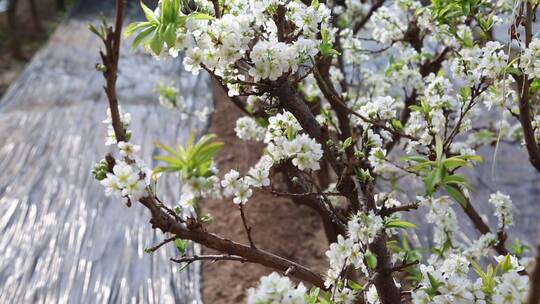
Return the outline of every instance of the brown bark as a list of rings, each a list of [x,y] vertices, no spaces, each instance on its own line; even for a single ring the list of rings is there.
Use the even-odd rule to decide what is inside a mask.
[[[530,274],[530,286],[527,301],[528,304],[536,304],[540,303],[540,235],[539,233],[536,246],[536,250],[535,263],[534,267]],[[540,227],[538,231],[540,232]]]
[[[39,17],[38,10],[36,6],[35,0],[28,0],[29,2],[30,10],[32,18],[32,21],[35,29],[38,33],[43,34],[45,33],[45,30],[41,21]]]
[[[336,90],[333,85],[329,79],[329,71],[331,63],[331,57],[320,61],[317,67],[320,77],[316,77],[318,86],[329,88],[322,90],[323,94],[330,104],[332,108],[335,112],[338,120],[339,128],[339,139],[343,142],[348,138],[352,136],[349,115],[349,111],[346,109],[330,95],[336,94]],[[351,160],[354,156],[354,148],[352,145],[346,149],[347,158]]]
[[[19,40],[19,33],[16,20],[16,11],[18,0],[10,0],[8,4],[7,14],[10,45],[10,50],[13,58],[20,60],[26,60],[26,59],[22,52],[21,48],[21,44]]]
[[[376,273],[374,279],[374,284],[382,304],[390,304],[401,303],[401,293],[394,281],[393,273],[394,271],[390,252],[387,247],[386,242],[386,236],[382,233],[377,236],[377,237],[372,244],[369,245],[369,249],[377,256],[377,264]],[[376,210],[376,204],[374,198],[374,186],[372,183],[368,183],[362,186],[362,190],[366,204],[367,210]]]
[[[65,11],[66,9],[65,0],[58,0],[56,1],[57,9],[61,11]]]
[[[529,91],[530,81],[525,74],[522,76],[516,77],[518,88],[521,91],[519,103],[519,120],[522,127],[525,142],[530,162],[537,171],[540,172],[540,150],[534,134],[534,130],[532,127],[532,117],[530,107],[530,98]],[[525,45],[527,48],[532,40],[532,27],[535,10],[530,2],[526,2],[526,12],[524,24],[525,30]]]
[[[103,41],[106,49],[105,53],[100,51],[100,55],[103,63],[106,68],[103,73],[106,83],[104,89],[108,98],[111,115],[112,125],[116,135],[117,142],[125,141],[126,137],[126,133],[120,117],[116,87],[117,76],[118,72],[118,64],[120,51],[120,47],[124,8],[126,4],[126,0],[116,0],[116,17],[114,31],[110,28],[107,28],[107,34]]]

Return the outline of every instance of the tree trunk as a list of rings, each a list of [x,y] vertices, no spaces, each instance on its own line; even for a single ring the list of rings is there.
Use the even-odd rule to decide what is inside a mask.
[[[63,0],[58,0],[56,1],[57,9],[61,11],[65,11],[66,9],[65,1]]]
[[[35,30],[40,34],[44,34],[45,32],[45,30],[43,26],[39,17],[39,16],[35,2],[35,0],[29,0],[31,15]]]
[[[11,53],[13,58],[19,60],[27,60],[23,54],[21,49],[21,45],[19,39],[18,30],[16,22],[16,9],[18,0],[9,0],[8,5],[7,15],[8,23],[8,33],[10,48]]]

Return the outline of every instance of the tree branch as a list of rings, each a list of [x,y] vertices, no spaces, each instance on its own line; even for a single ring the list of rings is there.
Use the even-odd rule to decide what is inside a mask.
[[[211,249],[233,256],[238,256],[249,262],[256,263],[285,273],[288,269],[290,274],[303,281],[308,282],[322,289],[326,290],[323,277],[319,274],[299,264],[263,250],[252,247],[222,238],[203,229],[200,223],[193,219],[189,218],[184,222],[177,220],[175,216],[170,214],[168,209],[163,210],[164,204],[157,200],[153,194],[149,192],[147,196],[142,198],[138,201],[151,212],[151,220],[152,228],[161,230],[165,233],[170,233],[179,238],[193,241]],[[116,26],[114,33],[109,27],[104,42],[106,49],[106,54],[100,53],[104,63],[107,68],[103,74],[107,81],[106,90],[115,134],[118,141],[125,139],[125,132],[120,120],[116,95],[116,84],[118,59],[120,43],[120,37],[125,1],[117,0]],[[112,163],[114,158],[109,157]]]
[[[524,138],[530,161],[537,171],[540,172],[540,151],[537,144],[532,126],[532,117],[530,107],[530,100],[529,91],[530,81],[526,75],[524,75],[515,77],[519,88],[522,90],[520,95],[519,104],[519,120],[523,130]],[[524,23],[525,31],[525,47],[528,47],[532,39],[532,31],[533,17],[535,13],[532,3],[526,1],[526,14]]]
[[[469,218],[473,224],[474,227],[482,234],[486,234],[491,233],[491,229],[484,221],[478,213],[471,203],[468,198],[465,205],[459,204],[462,208],[465,213]],[[504,244],[504,240],[499,239],[499,241],[492,247],[501,255],[506,255],[509,253]],[[463,196],[466,197],[458,187],[454,187],[454,189],[462,193]],[[449,186],[452,187],[454,186]]]
[[[377,264],[376,273],[374,277],[374,284],[382,304],[386,304],[401,303],[401,295],[400,290],[395,283],[393,275],[394,269],[391,259],[391,254],[386,245],[386,234],[381,233],[375,238],[374,242],[369,245],[369,249],[377,256]],[[374,190],[374,186],[371,182],[360,185],[366,203],[366,210],[371,210],[376,211],[376,205],[373,192]]]
[[[118,66],[123,18],[123,14],[126,3],[126,0],[116,0],[116,15],[114,32],[110,27],[105,29],[106,33],[106,37],[102,37],[105,48],[105,54],[101,50],[100,53],[103,64],[105,67],[103,73],[106,83],[104,89],[108,98],[113,129],[114,129],[117,142],[125,141],[126,137],[126,133],[119,114],[118,102],[116,84],[118,70]]]
[[[240,213],[244,228],[246,232],[249,243],[251,247],[252,248],[256,248],[253,241],[251,234],[251,228],[252,227],[248,226],[244,211],[244,207],[241,203],[239,206]]]
[[[295,269],[291,274],[297,278],[325,290],[324,281],[323,277],[319,274],[297,263],[263,250],[255,248],[229,240],[220,237],[203,229],[196,223],[190,223],[190,220],[186,226],[174,220],[174,218],[157,206],[155,199],[151,195],[138,200],[143,205],[150,211],[152,216],[150,222],[155,230],[157,228],[164,232],[171,233],[183,239],[193,241],[214,250],[231,255],[239,256],[243,258],[248,262],[256,263],[283,272],[292,267]]]
[[[527,302],[529,304],[536,304],[540,303],[540,246],[540,234],[539,232],[537,241],[536,248],[535,264],[533,269],[530,273],[530,285],[528,297]],[[540,233],[540,228],[539,231]]]
[[[356,24],[355,25],[353,29],[353,33],[356,34],[363,28],[370,19],[374,12],[378,10],[383,4],[385,0],[375,0],[366,15]]]
[[[238,261],[243,263],[248,261],[247,260],[239,256],[229,255],[195,255],[193,256],[189,256],[178,258],[173,258],[169,259],[173,262],[178,263],[187,263],[188,265],[196,261],[198,261],[209,260],[213,262],[220,261]]]
[[[164,245],[171,242],[176,240],[180,238],[178,236],[174,236],[169,238],[168,238],[164,240],[158,244],[150,248],[145,249],[146,252],[154,252],[160,248]]]

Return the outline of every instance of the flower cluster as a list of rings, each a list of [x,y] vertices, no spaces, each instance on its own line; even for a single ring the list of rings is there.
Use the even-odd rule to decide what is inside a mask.
[[[521,56],[520,62],[520,66],[527,75],[531,78],[540,78],[540,39],[534,37],[527,48],[526,48]]]
[[[246,178],[240,178],[239,172],[235,170],[232,170],[225,174],[221,184],[224,189],[224,195],[233,195],[235,196],[233,200],[235,204],[241,205],[245,204],[252,195],[252,190],[249,186]]]
[[[112,122],[111,113],[110,109],[107,109],[107,118],[102,122],[107,125],[107,135],[105,145],[109,146],[112,145],[117,144],[118,141],[117,141],[114,129],[112,125]],[[126,131],[126,137],[129,139],[131,136],[131,132],[128,128],[131,122],[131,114],[129,113],[122,113],[121,108],[119,108],[120,116],[120,120],[122,124]]]
[[[491,193],[489,201],[490,203],[495,206],[495,214],[499,221],[499,228],[506,228],[512,225],[513,223],[512,205],[512,201],[509,196],[504,194],[499,191],[495,193]]]
[[[257,81],[263,79],[276,80],[283,75],[289,73],[296,73],[299,67],[307,67],[312,65],[312,59],[319,51],[318,47],[321,41],[316,37],[321,28],[327,28],[330,18],[330,11],[325,4],[318,4],[309,6],[300,1],[251,1],[242,0],[227,2],[227,9],[222,11],[220,18],[189,18],[185,25],[177,30],[177,38],[174,45],[167,45],[170,54],[175,58],[181,50],[186,52],[183,62],[186,70],[197,73],[204,68],[221,77],[229,89],[229,96],[238,95],[242,89],[242,84],[248,75]],[[283,22],[288,22],[295,30],[291,33],[294,37],[281,37],[273,18],[277,5],[284,9]],[[208,10],[214,10],[208,1],[203,1]],[[241,70],[237,68],[239,62],[244,66]],[[260,29],[264,34],[257,33],[256,28]],[[247,67],[247,75],[243,68]]]
[[[218,172],[217,168],[212,167],[210,171],[212,172],[212,176],[193,176],[186,178],[180,177],[182,184],[182,192],[180,200],[179,205],[183,207],[191,207],[198,203],[198,201],[204,198],[210,197],[215,198],[219,198],[221,195],[220,181],[217,176]]]
[[[149,183],[149,179],[142,176],[139,168],[136,164],[132,165],[120,160],[114,167],[112,173],[107,173],[106,178],[100,181],[105,188],[105,192],[107,196],[114,195],[120,197],[128,198],[132,201],[137,201],[146,194],[146,188]]]
[[[468,85],[477,85],[482,81],[482,77],[490,79],[494,79],[501,76],[508,64],[508,56],[504,51],[504,46],[500,43],[496,41],[488,41],[484,47],[477,46],[470,48],[465,48],[460,51],[460,56],[456,56],[451,62],[451,70],[455,77],[457,78],[466,80]]]
[[[382,218],[372,212],[368,213],[358,212],[348,222],[347,228],[348,238],[338,234],[337,242],[331,244],[326,254],[329,260],[330,267],[327,273],[325,284],[327,287],[334,286],[335,292],[340,296],[336,297],[341,300],[335,303],[353,303],[354,299],[358,296],[358,292],[351,290],[345,286],[341,286],[338,282],[342,279],[343,269],[352,266],[366,275],[369,275],[368,268],[373,266],[366,262],[367,259],[377,258],[368,250],[368,245],[372,243],[376,237],[384,229],[384,223]]]
[[[314,56],[318,53],[318,41],[301,38],[292,45],[280,42],[262,41],[258,42],[253,48],[250,54],[250,57],[255,66],[249,70],[249,74],[256,80],[264,79],[275,80],[282,75],[287,72],[295,73],[300,64],[310,65],[310,58]]]
[[[429,209],[429,212],[426,217],[427,221],[435,225],[435,230],[433,236],[434,241],[437,248],[444,248],[444,244],[453,243],[455,232],[457,229],[458,223],[456,215],[450,204],[452,204],[448,197],[432,198],[423,198],[419,198],[421,204],[427,205]]]
[[[256,288],[250,288],[248,291],[247,304],[271,303],[306,304],[305,296],[308,289],[301,283],[295,287],[292,281],[287,277],[281,277],[278,273],[274,272],[267,276],[263,276],[260,280],[259,286]]]
[[[231,170],[225,174],[221,184],[224,194],[228,196],[234,195],[233,202],[238,205],[243,205],[248,202],[253,193],[253,188],[258,188],[270,186],[270,179],[269,177],[271,168],[274,163],[272,159],[268,156],[262,156],[258,162],[248,170],[248,174],[242,178],[237,170]]]
[[[264,138],[266,130],[257,123],[256,120],[248,116],[245,116],[240,118],[236,121],[236,125],[235,130],[237,137],[244,140],[251,140],[262,141]]]
[[[518,272],[523,269],[519,264],[516,258],[512,256],[501,256],[496,259],[498,264],[494,271],[484,273],[477,264],[470,265],[469,260],[461,255],[451,255],[442,262],[430,265],[420,265],[423,280],[421,284],[423,287],[413,292],[413,299],[414,303],[490,303],[498,304],[509,303],[521,303],[526,293],[528,284],[528,277],[520,275]],[[471,280],[469,275],[471,267],[475,269],[479,276],[476,280]]]
[[[116,161],[110,173],[108,170],[108,164],[104,160],[95,165],[94,172],[96,177],[104,187],[106,196],[115,196],[124,198],[133,202],[138,200],[146,195],[147,187],[150,185],[151,171],[143,162],[135,156],[140,149],[140,147],[125,141],[118,142],[116,138],[112,123],[110,108],[107,112],[107,119],[103,121],[108,127],[106,145],[111,145],[116,144],[122,159]],[[120,112],[120,118],[128,140],[131,134],[128,128],[131,118],[131,114]]]
[[[265,140],[268,144],[267,148],[268,152],[276,163],[285,159],[292,159],[292,163],[301,170],[318,170],[320,167],[319,162],[323,155],[322,145],[317,142],[304,133],[300,134],[301,127],[294,116],[288,112],[284,112],[276,115],[269,118],[269,124],[265,138]]]
[[[377,234],[383,227],[383,221],[381,217],[376,215],[372,212],[368,213],[358,213],[351,218],[348,223],[348,231],[349,235],[355,242],[359,242],[363,244],[370,244],[375,238]]]

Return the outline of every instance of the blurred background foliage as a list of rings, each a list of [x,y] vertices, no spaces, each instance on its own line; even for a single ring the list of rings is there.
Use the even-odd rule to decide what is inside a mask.
[[[76,0],[0,0],[0,99],[12,81],[13,82],[26,63],[34,54],[47,40],[49,36],[64,17],[66,12],[72,7]]]

